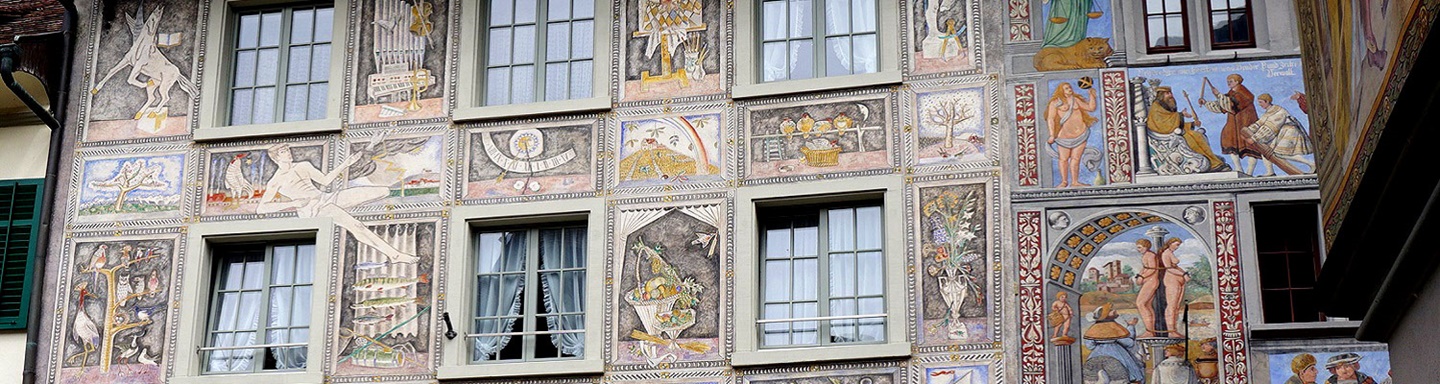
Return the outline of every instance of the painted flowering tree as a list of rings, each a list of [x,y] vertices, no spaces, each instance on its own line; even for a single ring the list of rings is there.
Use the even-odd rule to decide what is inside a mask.
[[[123,212],[125,203],[128,194],[137,190],[166,190],[169,186],[168,182],[162,180],[160,176],[164,169],[161,164],[151,164],[147,159],[132,159],[122,164],[119,171],[109,179],[90,182],[92,188],[114,190],[118,192],[114,206],[114,212]]]

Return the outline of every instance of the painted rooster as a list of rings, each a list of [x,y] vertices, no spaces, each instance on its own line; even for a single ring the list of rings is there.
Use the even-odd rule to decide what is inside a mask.
[[[85,300],[89,294],[88,289],[88,283],[82,281],[76,287],[79,293],[78,304],[75,317],[71,327],[72,331],[72,338],[82,346],[82,351],[79,353],[70,357],[68,361],[72,361],[77,357],[81,358],[79,365],[83,366],[88,359],[88,355],[96,350],[97,346],[100,342],[100,334],[97,325],[88,315],[85,310]]]

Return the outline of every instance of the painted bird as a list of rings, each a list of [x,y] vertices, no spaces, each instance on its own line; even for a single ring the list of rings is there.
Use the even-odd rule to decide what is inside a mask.
[[[84,365],[87,360],[90,353],[95,351],[101,336],[95,323],[85,311],[85,302],[86,298],[89,294],[87,282],[81,281],[75,288],[79,291],[78,304],[75,317],[72,324],[72,338],[82,346],[82,352],[72,356],[66,361],[73,361],[76,357],[80,357],[80,365]]]
[[[226,168],[225,173],[224,184],[228,195],[232,197],[235,205],[239,205],[242,199],[248,199],[254,195],[254,185],[245,176],[243,171],[244,163],[244,159],[248,153],[240,153],[235,155]]]
[[[147,284],[147,292],[152,293],[159,292],[161,288],[161,283],[158,271],[152,271]]]

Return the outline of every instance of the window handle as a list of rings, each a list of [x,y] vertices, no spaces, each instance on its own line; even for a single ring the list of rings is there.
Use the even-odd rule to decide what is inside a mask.
[[[458,336],[457,332],[453,328],[448,311],[442,313],[442,318],[445,324],[447,331],[443,334],[447,339],[452,340]]]

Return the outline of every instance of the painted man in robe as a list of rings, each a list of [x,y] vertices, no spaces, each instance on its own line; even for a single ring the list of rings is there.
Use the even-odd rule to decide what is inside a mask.
[[[1362,357],[1357,354],[1348,352],[1332,356],[1327,360],[1326,367],[1332,375],[1326,380],[1326,384],[1376,384],[1377,382],[1365,373],[1359,371],[1359,362]]]
[[[1283,107],[1273,104],[1273,97],[1268,94],[1262,94],[1257,97],[1257,104],[1263,112],[1255,123],[1242,129],[1256,143],[1267,148],[1276,156],[1291,161],[1299,162],[1305,164],[1313,170],[1315,164],[1301,157],[1313,153],[1309,136],[1302,130],[1299,120],[1295,118]],[[1269,159],[1262,159],[1266,170],[1265,174],[1258,176],[1267,176],[1274,175],[1273,164]],[[1254,174],[1252,169],[1246,172]]]
[[[1186,359],[1187,351],[1184,344],[1172,344],[1164,348],[1164,359],[1156,365],[1155,371],[1152,384],[1198,384],[1195,371],[1190,365]]]
[[[1221,113],[1227,115],[1227,120],[1221,132],[1221,141],[1222,153],[1230,156],[1233,163],[1239,168],[1241,158],[1250,158],[1248,168],[1253,168],[1257,158],[1262,157],[1262,150],[1240,130],[1254,123],[1258,120],[1253,93],[1243,85],[1244,78],[1238,74],[1230,74],[1225,78],[1229,89],[1226,93],[1222,94],[1214,87],[1210,87],[1214,100],[1207,101],[1202,95],[1199,101],[1208,110],[1215,113]]]
[[[1229,168],[1213,151],[1210,147],[1208,139],[1203,133],[1195,129],[1202,124],[1189,109],[1179,112],[1171,87],[1165,86],[1156,87],[1156,100],[1150,105],[1148,114],[1147,127],[1151,132],[1161,135],[1172,135],[1178,130],[1184,139],[1188,148],[1206,158],[1208,163],[1207,171],[1223,171]],[[1187,117],[1193,122],[1186,122]]]
[[[1127,321],[1128,327],[1117,323],[1118,314],[1114,313],[1112,304],[1107,303],[1098,308],[1089,315],[1095,321],[1083,334],[1084,344],[1090,351],[1086,362],[1104,357],[1116,360],[1125,369],[1126,381],[1134,383],[1143,383],[1145,379],[1144,365],[1137,355],[1138,344],[1133,336],[1132,328],[1139,320],[1132,318]],[[1110,378],[1111,382],[1120,378]]]

